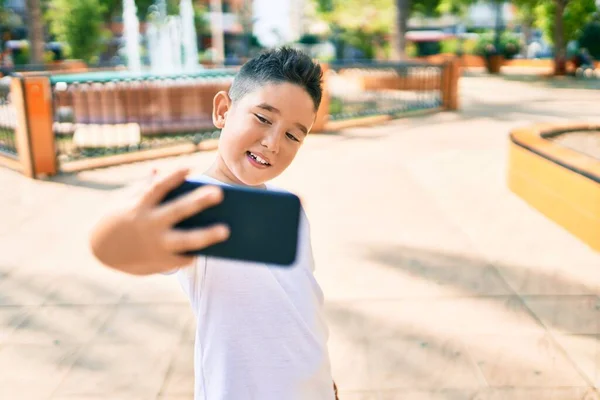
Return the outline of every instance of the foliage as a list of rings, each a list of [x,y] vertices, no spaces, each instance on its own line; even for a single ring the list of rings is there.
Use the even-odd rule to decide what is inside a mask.
[[[447,54],[457,54],[460,52],[463,54],[474,54],[477,46],[478,41],[475,39],[463,39],[461,44],[461,39],[455,38],[447,39],[440,42],[441,47],[440,52]]]
[[[390,11],[394,5],[394,0],[372,0],[368,2],[361,0],[317,0],[317,10],[320,18],[331,25],[349,31],[356,31],[360,30],[365,33],[370,33],[382,31],[389,31],[393,25],[394,19],[394,13]]]
[[[418,55],[418,50],[416,45],[412,42],[408,42],[406,45],[406,47],[405,52],[407,57],[412,58],[417,57]]]
[[[10,23],[10,18],[11,10],[5,7],[6,0],[0,0],[0,24],[2,25],[6,25]]]
[[[339,36],[340,40],[346,44],[348,44],[361,51],[364,59],[374,59],[376,52],[376,47],[383,45],[385,32],[371,32],[358,28],[358,29],[342,31]]]
[[[319,18],[328,23],[333,34],[334,40],[338,45],[338,49],[348,44],[358,49],[363,53],[365,58],[373,58],[378,48],[388,54],[390,50],[387,40],[389,33],[394,30],[396,13],[392,10],[396,8],[396,0],[313,0],[316,4],[317,13]],[[425,17],[433,17],[439,15],[439,7],[441,2],[446,0],[410,0],[411,15],[419,15]]]
[[[30,45],[28,41],[22,41],[23,45],[18,48],[13,50],[13,61],[15,65],[25,65],[30,63],[31,53],[30,49]]]
[[[584,27],[578,41],[580,48],[584,48],[588,50],[590,54],[594,59],[599,60],[600,58],[600,15],[596,15],[594,19]]]
[[[122,5],[123,0],[98,0],[103,9],[103,18],[105,21],[109,21],[116,17],[121,15],[123,10]],[[149,8],[155,4],[155,0],[135,0],[139,21],[145,21],[149,13]],[[178,0],[167,0],[167,10],[168,14],[178,14]]]
[[[566,43],[577,38],[581,33],[582,28],[589,22],[597,9],[596,7],[595,0],[571,0],[566,2],[566,7],[563,15],[564,31],[564,42]],[[535,7],[536,25],[544,32],[545,38],[549,43],[554,43],[554,34],[556,5],[555,0],[538,0]]]
[[[96,57],[103,49],[104,43],[107,33],[103,27],[103,16],[105,12],[104,6],[100,5],[100,0],[50,0],[50,6],[47,13],[47,17],[51,33],[56,36],[57,40],[67,44],[70,55],[75,58],[81,59],[87,62],[93,62]]]
[[[314,45],[319,43],[320,39],[318,35],[311,34],[307,33],[307,34],[302,35],[298,41],[299,43],[307,45]]]
[[[465,54],[475,54],[475,50],[477,45],[477,39],[464,39],[462,45],[462,53]]]
[[[438,17],[443,11],[442,11],[443,3],[448,0],[412,0],[411,3],[411,15],[415,16],[428,17]]]
[[[316,7],[319,17],[330,24],[349,30],[355,30],[360,28],[364,32],[388,32],[393,28],[394,24],[395,12],[392,11],[396,5],[394,0],[372,0],[368,1],[360,0],[312,0],[316,2]],[[411,7],[410,11],[411,15],[417,15],[425,17],[435,17],[440,15],[446,8],[453,9],[455,3],[468,4],[473,4],[476,0],[413,0],[409,3]]]
[[[478,2],[475,0],[439,0],[437,7],[437,12],[443,14],[450,14],[454,15],[465,16],[470,6]]]
[[[496,50],[495,41],[495,37],[494,33],[488,32],[479,36],[475,49],[475,54],[485,57],[488,57],[492,55],[501,54],[507,59],[511,59],[520,52],[522,45],[518,36],[509,32],[503,32],[503,33],[500,39],[500,48]]]
[[[211,30],[210,23],[208,15],[208,8],[204,5],[194,4],[194,22],[196,31],[198,35],[210,34]]]
[[[440,41],[427,41],[423,42],[417,42],[416,45],[419,58],[420,57],[424,57],[434,55],[440,53],[442,47]]]

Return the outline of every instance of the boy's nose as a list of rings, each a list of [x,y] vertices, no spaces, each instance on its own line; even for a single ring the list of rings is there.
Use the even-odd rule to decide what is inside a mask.
[[[263,138],[261,144],[269,150],[274,153],[278,153],[279,149],[280,141],[280,137],[279,133],[274,130],[273,130],[266,134]]]

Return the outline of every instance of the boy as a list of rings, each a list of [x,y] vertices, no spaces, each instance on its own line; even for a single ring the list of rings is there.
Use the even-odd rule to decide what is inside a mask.
[[[218,185],[243,185],[276,191],[268,182],[280,174],[290,165],[315,121],[322,94],[320,66],[303,53],[287,48],[267,52],[244,64],[228,92],[218,92],[213,101],[213,122],[221,131],[216,161],[201,178],[212,184],[167,205],[158,205],[165,194],[185,179],[188,171],[178,171],[157,182],[132,206],[106,216],[93,231],[90,242],[95,256],[106,265],[130,273],[143,275],[174,270],[193,308],[197,321],[195,348],[195,400],[201,400],[297,400],[332,400],[336,398],[327,349],[327,330],[322,311],[323,295],[315,278],[307,217],[302,214],[298,258],[293,268],[275,268],[264,265],[202,256],[193,259],[179,255],[184,251],[203,247],[227,239],[227,228],[222,226],[179,233],[171,228],[177,221],[218,203],[222,199]]]

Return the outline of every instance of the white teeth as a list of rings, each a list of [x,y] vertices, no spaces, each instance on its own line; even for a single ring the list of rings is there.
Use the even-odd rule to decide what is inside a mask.
[[[263,159],[259,156],[253,153],[250,153],[251,156],[260,163],[264,165],[268,165],[268,162]]]

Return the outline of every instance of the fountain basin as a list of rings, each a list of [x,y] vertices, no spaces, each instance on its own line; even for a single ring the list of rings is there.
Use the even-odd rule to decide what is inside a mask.
[[[570,133],[590,133],[600,131],[600,125],[580,124],[544,124],[513,130],[510,136],[508,183],[510,189],[532,206],[595,250],[600,252],[600,159],[572,146],[566,147],[564,139]]]
[[[204,147],[206,141],[218,138],[219,132],[214,126],[212,119],[213,99],[217,92],[229,90],[238,68],[203,69],[193,73],[157,74],[147,71],[134,72],[110,71],[56,75],[48,77],[52,98],[52,129],[56,144],[58,159],[62,170],[68,169],[67,164],[93,158],[118,156],[119,161],[123,159],[122,155],[152,150],[159,155],[167,148],[185,148],[186,153],[189,149]]]
[[[150,73],[112,73],[100,72],[66,75],[57,75],[50,78],[53,93],[55,114],[53,126],[56,135],[72,135],[77,128],[87,125],[117,125],[133,123],[139,125],[141,135],[148,135],[200,131],[212,128],[212,102],[215,94],[222,90],[228,90],[233,80],[236,70],[206,70],[196,74],[176,75],[157,75]]]

